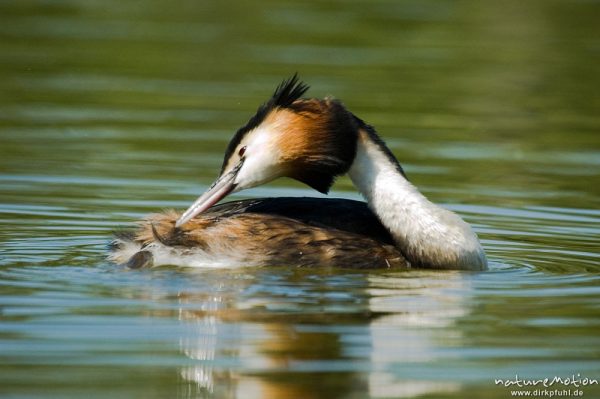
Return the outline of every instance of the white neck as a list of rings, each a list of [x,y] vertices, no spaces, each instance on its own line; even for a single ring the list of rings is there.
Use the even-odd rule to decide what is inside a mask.
[[[474,232],[459,216],[430,202],[404,177],[397,162],[373,132],[360,129],[356,157],[349,171],[350,177],[357,188],[368,201],[369,205],[392,235],[398,248],[414,266],[442,269],[457,269],[482,270],[486,268],[487,261],[483,250]]]

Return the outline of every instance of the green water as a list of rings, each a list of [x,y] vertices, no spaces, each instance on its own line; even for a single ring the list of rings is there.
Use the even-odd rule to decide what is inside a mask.
[[[14,398],[509,398],[511,389],[495,384],[494,379],[576,377],[600,379],[600,73],[600,5],[593,1],[502,1],[247,2],[70,0],[4,0],[0,4],[0,397]],[[273,269],[215,270],[164,268],[130,272],[104,260],[111,232],[161,208],[185,208],[216,177],[227,141],[282,79],[297,71],[312,87],[310,96],[333,95],[378,129],[403,165],[411,180],[431,199],[461,214],[478,231],[491,263],[486,273],[432,272],[368,272]],[[242,193],[246,197],[317,194],[294,182],[285,179]],[[335,184],[332,195],[358,199],[348,178]],[[580,387],[586,398],[600,397],[599,385]],[[548,389],[576,389],[557,384]]]

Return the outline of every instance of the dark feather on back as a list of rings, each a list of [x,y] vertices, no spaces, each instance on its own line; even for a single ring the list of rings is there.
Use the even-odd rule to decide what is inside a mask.
[[[365,202],[352,200],[333,198],[291,197],[278,197],[272,198],[251,199],[221,203],[212,207],[203,214],[205,217],[226,218],[237,214],[252,213],[286,217],[314,226],[322,227],[328,229],[335,229],[370,237],[384,244],[394,245],[394,241],[387,229],[383,226],[375,214],[370,210]]]

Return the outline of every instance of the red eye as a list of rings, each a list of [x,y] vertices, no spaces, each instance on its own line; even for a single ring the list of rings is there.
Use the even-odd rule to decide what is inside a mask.
[[[241,157],[245,154],[246,150],[247,147],[245,146],[243,147],[238,151],[238,155]]]

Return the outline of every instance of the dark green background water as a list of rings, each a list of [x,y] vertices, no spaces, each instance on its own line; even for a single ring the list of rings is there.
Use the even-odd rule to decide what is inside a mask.
[[[495,385],[494,379],[580,376],[600,379],[600,75],[600,5],[594,1],[272,1],[254,2],[67,0],[3,0],[0,11],[0,396],[8,398],[58,397],[81,398],[281,398],[425,398],[510,398],[510,389]],[[282,79],[297,71],[313,87],[309,95],[340,97],[354,113],[376,126],[414,181],[429,198],[460,213],[478,231],[492,266],[487,273],[307,271],[290,269],[207,270],[168,268],[129,272],[104,261],[111,230],[162,208],[184,208],[216,177],[227,141]],[[316,194],[287,179],[242,194],[248,197]],[[346,177],[337,183],[331,195],[358,198]],[[600,397],[600,387],[582,387],[586,398]]]

